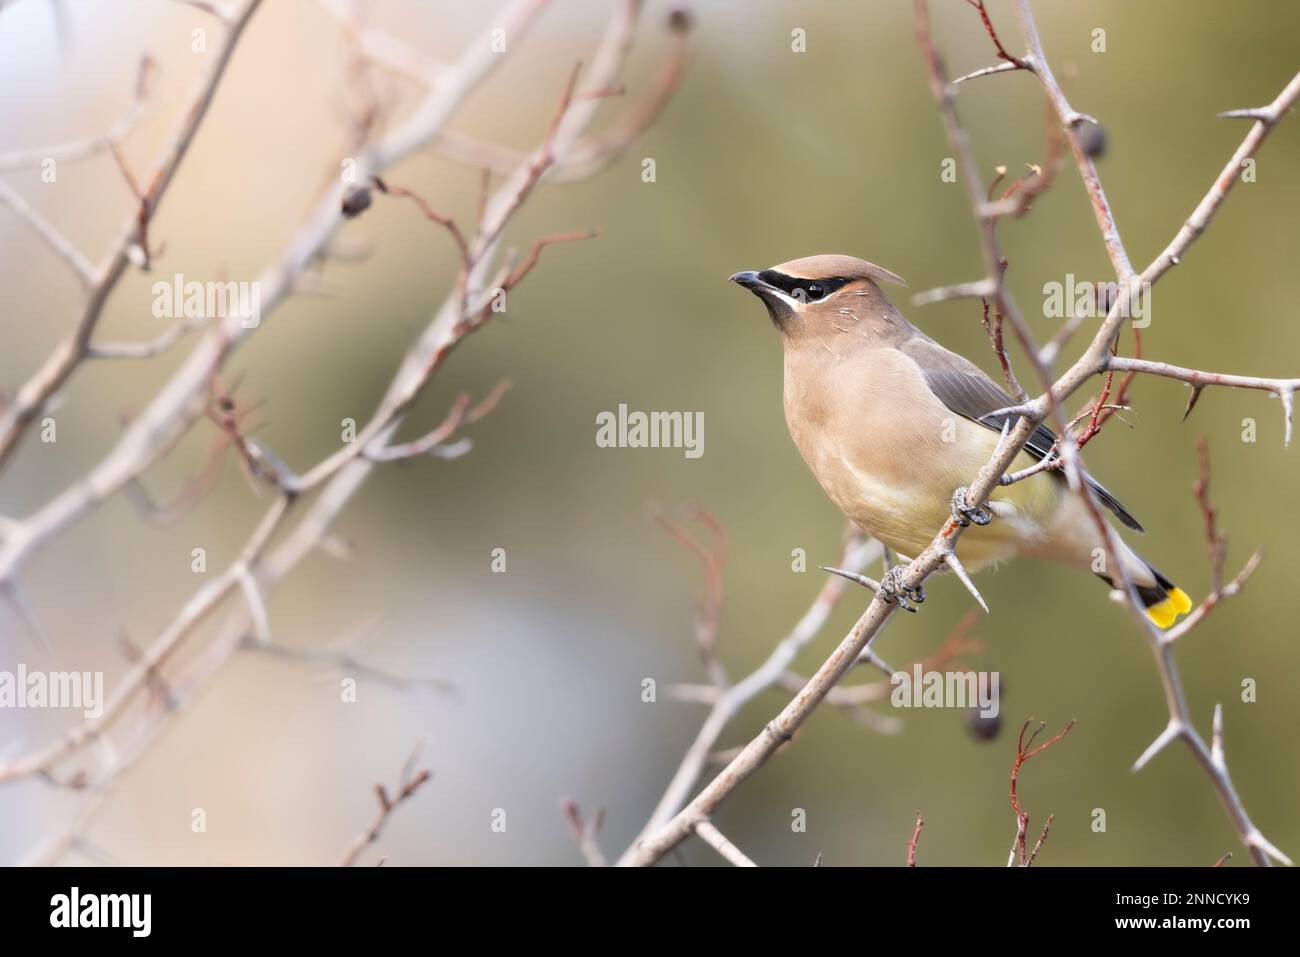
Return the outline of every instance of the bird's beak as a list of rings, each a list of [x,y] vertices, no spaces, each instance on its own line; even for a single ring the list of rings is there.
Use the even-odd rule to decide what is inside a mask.
[[[754,293],[764,305],[773,323],[779,330],[783,330],[785,322],[792,316],[793,312],[790,300],[783,292],[762,278],[758,271],[742,271],[729,276],[730,280]]]
[[[768,288],[768,284],[759,278],[758,272],[754,271],[742,271],[734,274],[729,277],[730,281],[734,282],[752,291],[757,291],[761,289]]]

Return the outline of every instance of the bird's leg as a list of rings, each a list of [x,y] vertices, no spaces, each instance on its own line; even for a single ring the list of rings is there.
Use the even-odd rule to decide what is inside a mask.
[[[918,604],[925,602],[926,594],[922,585],[910,586],[906,580],[907,564],[899,564],[890,569],[883,577],[879,594],[884,601],[898,604],[901,609],[914,613],[917,609],[910,602]]]
[[[906,611],[913,612],[917,610],[911,603],[921,604],[926,600],[926,594],[922,586],[910,587],[906,581],[907,564],[899,564],[888,570],[880,582],[852,571],[821,565],[822,570],[837,575],[871,590],[888,603],[896,603]]]
[[[978,526],[986,526],[992,521],[993,513],[985,506],[972,506],[969,499],[967,486],[958,486],[952,497],[951,504],[952,516],[960,526],[967,527],[973,523]]]

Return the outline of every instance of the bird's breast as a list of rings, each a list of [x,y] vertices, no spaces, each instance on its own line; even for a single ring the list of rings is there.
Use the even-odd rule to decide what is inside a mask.
[[[878,349],[848,360],[818,361],[816,357],[787,355],[784,399],[786,419],[794,443],[825,493],[847,517],[896,551],[916,556],[931,540],[950,514],[950,498],[956,487],[969,482],[992,455],[998,434],[954,414],[935,397],[910,359],[892,349]],[[1006,501],[1004,519],[984,528],[969,530],[958,545],[961,557],[978,566],[1010,557],[1024,540],[1037,534],[1038,515],[1058,494],[1050,477],[1041,476],[997,493],[994,498]]]

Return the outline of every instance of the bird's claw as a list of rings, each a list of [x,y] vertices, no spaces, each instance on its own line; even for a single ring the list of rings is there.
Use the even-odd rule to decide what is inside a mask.
[[[906,582],[906,573],[909,566],[901,564],[890,569],[881,580],[879,593],[882,600],[896,604],[905,611],[914,613],[918,610],[911,603],[921,604],[926,600],[926,594],[922,585],[912,586]]]
[[[917,610],[912,603],[921,604],[927,597],[922,585],[910,586],[905,579],[909,565],[900,564],[888,570],[879,583],[856,572],[827,566],[821,566],[822,570],[839,576],[873,590],[884,602],[897,604],[903,609],[913,613]]]
[[[961,527],[967,527],[973,523],[978,526],[986,526],[991,522],[993,515],[986,505],[974,506],[969,505],[968,490],[966,486],[959,486],[953,494],[951,502],[951,512],[954,519]]]

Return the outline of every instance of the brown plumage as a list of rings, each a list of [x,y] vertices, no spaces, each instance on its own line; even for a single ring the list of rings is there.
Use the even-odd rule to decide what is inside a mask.
[[[829,497],[849,519],[900,554],[913,558],[926,546],[949,515],[953,491],[972,479],[992,455],[1007,416],[997,413],[1016,402],[977,366],[943,347],[911,324],[891,303],[877,282],[903,282],[896,274],[868,262],[839,254],[797,259],[759,272],[739,272],[730,278],[761,298],[784,343],[784,412],[794,444]],[[958,541],[958,556],[971,571],[1019,555],[1047,558],[1092,571],[1107,580],[1103,542],[1081,499],[1068,488],[1061,472],[1053,470],[995,490],[987,504],[995,519],[988,525],[970,528]],[[1164,627],[1191,605],[1186,596],[1127,546],[1119,557],[1155,620]],[[1013,465],[1017,471],[1047,456],[1056,436],[1040,426]],[[1127,526],[1141,532],[1140,523],[1105,489],[1089,476],[1087,480],[1100,500]]]

